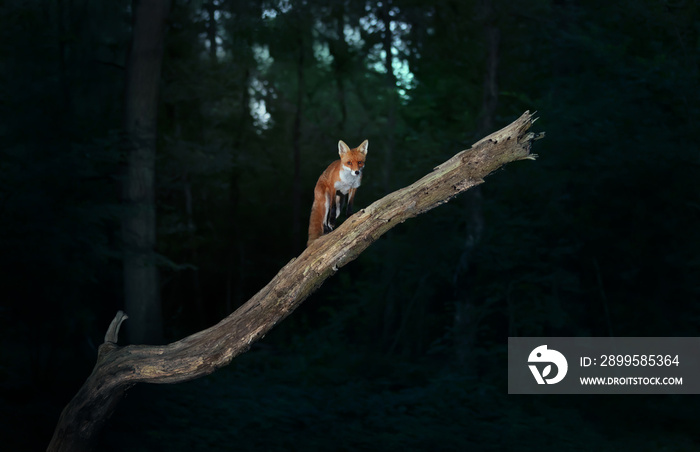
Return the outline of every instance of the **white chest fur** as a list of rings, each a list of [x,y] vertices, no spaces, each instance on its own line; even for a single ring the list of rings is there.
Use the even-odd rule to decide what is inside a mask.
[[[340,172],[340,181],[335,182],[335,189],[339,191],[343,194],[347,194],[350,189],[359,187],[361,182],[362,174],[360,170],[360,174],[356,175],[348,168],[342,165],[342,169]]]

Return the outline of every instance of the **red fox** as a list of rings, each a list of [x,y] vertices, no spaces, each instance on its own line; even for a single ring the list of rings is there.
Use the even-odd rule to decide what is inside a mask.
[[[318,179],[314,191],[314,200],[310,217],[307,246],[322,235],[332,231],[335,226],[335,221],[339,217],[342,204],[346,204],[346,217],[352,213],[352,206],[356,190],[360,185],[363,169],[368,148],[368,140],[363,141],[357,148],[351,149],[341,140],[338,144],[340,159],[330,164]]]

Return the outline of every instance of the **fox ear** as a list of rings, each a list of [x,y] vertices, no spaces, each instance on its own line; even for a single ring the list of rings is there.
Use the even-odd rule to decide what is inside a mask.
[[[347,144],[341,140],[338,143],[338,145],[339,155],[343,156],[342,155],[350,150]]]
[[[363,154],[366,155],[368,150],[368,140],[364,140],[357,149]]]

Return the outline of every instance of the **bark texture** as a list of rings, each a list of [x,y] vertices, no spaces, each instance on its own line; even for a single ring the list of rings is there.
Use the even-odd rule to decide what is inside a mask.
[[[528,131],[535,118],[526,111],[521,117],[505,128],[479,141],[468,150],[460,152],[415,183],[388,195],[353,215],[334,231],[318,239],[297,258],[292,260],[258,293],[236,311],[212,327],[167,345],[157,346],[133,345],[118,347],[115,343],[119,326],[125,317],[120,311],[113,322],[100,348],[95,368],[83,386],[63,411],[48,451],[74,451],[89,450],[92,440],[127,389],[138,382],[161,383],[176,383],[194,379],[209,374],[226,365],[236,356],[248,350],[252,344],[285,318],[329,277],[353,260],[373,242],[396,225],[444,203],[460,193],[483,182],[484,177],[509,162],[536,158],[530,151],[532,142],[544,135]]]

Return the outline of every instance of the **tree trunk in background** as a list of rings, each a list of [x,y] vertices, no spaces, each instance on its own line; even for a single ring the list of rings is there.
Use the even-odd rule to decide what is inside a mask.
[[[207,28],[207,39],[210,45],[209,50],[209,55],[212,61],[216,61],[217,57],[218,45],[216,40],[217,34],[217,27],[216,16],[217,6],[214,1],[215,0],[210,0],[205,6],[208,15]]]
[[[485,75],[484,80],[482,104],[482,114],[478,129],[479,135],[483,134],[492,129],[496,110],[498,102],[498,72],[499,58],[500,30],[492,21],[485,25],[485,40],[487,47],[487,54]]]
[[[155,251],[156,240],[155,169],[158,93],[167,16],[170,4],[170,0],[136,0],[133,7],[133,38],[127,63],[124,120],[127,164],[122,187],[124,210],[122,225],[124,248],[124,286],[125,308],[132,320],[127,329],[128,340],[132,343],[159,343],[162,339],[162,321],[160,304],[158,271],[156,266]]]
[[[294,171],[292,193],[293,198],[292,201],[293,214],[292,223],[292,235],[293,251],[297,252],[299,248],[303,249],[301,234],[301,152],[300,148],[301,144],[301,126],[303,107],[304,85],[304,43],[301,29],[300,28],[297,41],[298,45],[297,88],[296,110],[293,127],[293,161]]]
[[[61,106],[60,113],[55,118],[58,127],[56,128],[65,135],[67,127],[66,125],[71,123],[70,118],[72,115],[72,98],[67,66],[67,58],[68,50],[66,44],[68,40],[68,27],[70,23],[70,19],[71,10],[66,8],[64,0],[57,0],[57,4],[58,44],[58,53],[59,75],[61,94]]]
[[[384,160],[382,164],[382,188],[385,193],[389,193],[391,189],[391,182],[393,171],[394,136],[396,124],[396,88],[397,80],[393,70],[394,55],[392,51],[393,45],[392,19],[391,14],[392,4],[391,0],[387,0],[380,5],[379,13],[384,29],[382,36],[382,46],[385,53],[384,62],[386,73],[385,79],[386,113],[386,126],[383,132],[384,139],[381,151],[384,155]],[[390,246],[386,250],[381,279],[385,291],[384,296],[385,302],[381,328],[381,344],[388,350],[393,349],[392,345],[400,331],[402,320],[401,306],[397,303],[394,288],[394,279],[396,275],[395,262],[395,248]]]
[[[457,362],[464,370],[473,375],[477,374],[476,334],[481,313],[476,307],[471,295],[471,279],[473,254],[483,234],[484,222],[482,205],[483,199],[480,187],[476,187],[465,195],[465,208],[466,226],[464,248],[454,275],[455,296],[456,300],[454,324],[454,338]],[[481,115],[477,130],[477,136],[482,136],[493,127],[495,113],[498,101],[498,75],[500,31],[494,24],[495,20],[490,0],[484,0],[476,17],[481,17],[484,25],[484,39],[487,54],[485,66]]]
[[[191,270],[192,276],[192,286],[193,300],[197,325],[202,327],[206,325],[206,317],[199,270],[200,261],[197,243],[197,228],[195,224],[192,185],[187,170],[183,175],[183,192],[185,200],[186,225],[189,237],[190,244],[189,249],[189,260],[196,267]]]
[[[392,22],[390,13],[391,9],[391,0],[384,1],[381,11],[382,19],[384,27],[383,40],[383,49],[386,53],[385,57],[386,81],[387,109],[387,124],[385,132],[386,137],[383,151],[385,155],[383,170],[383,177],[384,191],[388,193],[391,187],[391,177],[393,166],[393,159],[394,137],[396,118],[396,86],[397,82],[396,77],[393,71],[393,35],[391,27]]]
[[[340,112],[340,119],[338,129],[339,134],[344,133],[347,116],[347,104],[346,100],[344,79],[347,75],[347,69],[349,69],[349,56],[348,45],[345,39],[344,29],[345,21],[345,6],[344,1],[338,1],[332,8],[333,21],[336,28],[337,39],[329,41],[329,50],[333,59],[333,69],[337,90],[338,105]]]
[[[245,256],[245,243],[242,239],[239,214],[240,204],[240,171],[235,157],[229,180],[230,232],[232,240],[232,246],[227,263],[225,300],[224,304],[227,316],[242,303],[242,295],[245,291],[245,274],[244,270]],[[251,69],[247,66],[243,73],[240,95],[240,105],[239,118],[233,145],[233,153],[240,153],[242,145],[246,140],[248,130],[252,129],[252,118],[250,114],[250,94],[248,90],[250,83]]]

